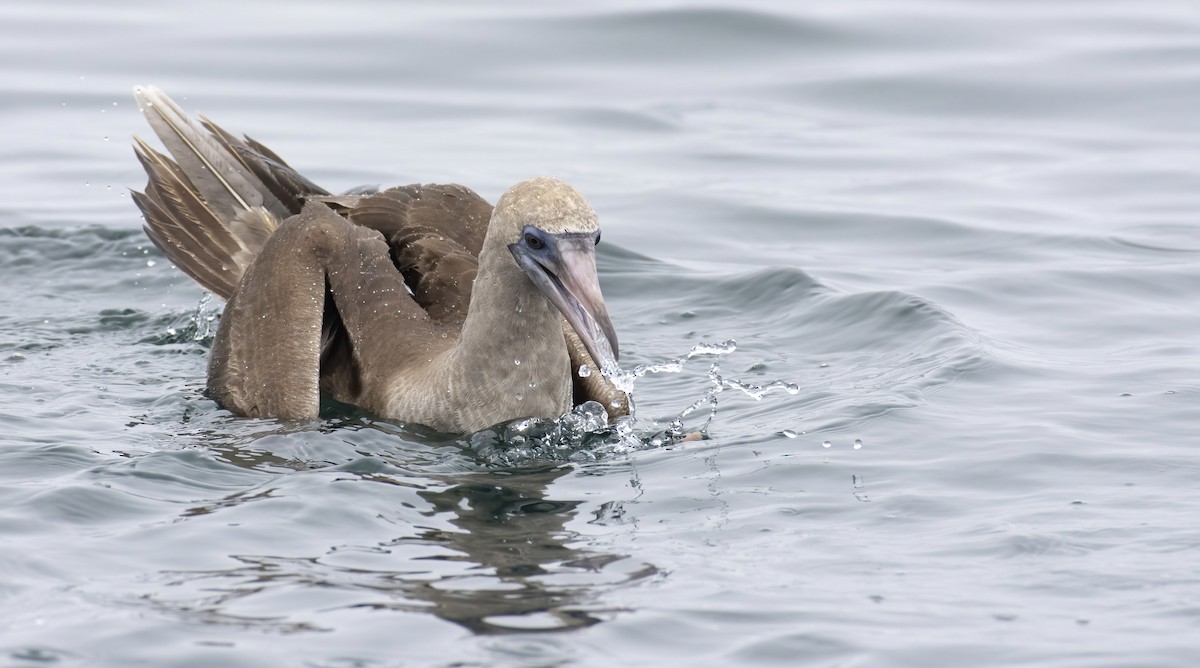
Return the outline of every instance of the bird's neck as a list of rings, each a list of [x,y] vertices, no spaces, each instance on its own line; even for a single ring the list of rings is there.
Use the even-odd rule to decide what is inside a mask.
[[[527,416],[555,417],[570,408],[569,360],[558,312],[520,270],[507,247],[501,244],[485,244],[480,255],[479,268],[459,343],[454,353],[455,384],[472,394],[480,389],[491,402],[500,398],[496,421]]]

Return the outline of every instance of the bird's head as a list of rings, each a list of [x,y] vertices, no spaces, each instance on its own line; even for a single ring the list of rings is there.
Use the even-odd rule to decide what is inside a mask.
[[[490,235],[494,232],[501,234],[518,266],[538,289],[559,311],[579,336],[593,359],[602,368],[609,361],[616,363],[619,354],[617,338],[601,293],[596,270],[595,249],[601,238],[597,214],[576,189],[566,183],[547,177],[537,177],[512,186],[496,203]]]

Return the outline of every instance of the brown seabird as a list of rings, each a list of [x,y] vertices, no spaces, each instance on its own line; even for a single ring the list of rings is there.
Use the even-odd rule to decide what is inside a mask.
[[[492,207],[472,190],[459,185],[412,185],[335,197],[296,172],[271,150],[248,137],[237,138],[202,116],[197,125],[158,88],[135,88],[140,108],[174,160],[135,137],[135,151],[150,178],[144,193],[132,193],[145,218],[147,235],[176,266],[227,302],[212,348],[208,372],[208,394],[230,411],[243,416],[297,419],[317,417],[322,393],[385,418],[422,424],[447,432],[472,432],[517,417],[556,417],[588,399],[601,402],[612,417],[628,413],[628,397],[598,373],[576,374],[582,364],[594,369],[617,359],[617,340],[597,280],[594,248],[600,238],[597,214],[572,186],[548,177],[533,178],[511,187]]]

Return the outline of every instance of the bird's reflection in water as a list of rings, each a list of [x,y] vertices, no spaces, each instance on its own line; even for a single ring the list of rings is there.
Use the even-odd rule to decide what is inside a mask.
[[[417,492],[433,506],[433,513],[455,513],[451,522],[460,532],[427,531],[412,539],[445,546],[457,554],[451,558],[476,564],[471,569],[472,577],[489,573],[495,581],[481,588],[456,588],[453,581],[464,576],[453,576],[415,588],[408,593],[433,603],[433,614],[479,633],[550,631],[589,626],[602,620],[584,607],[592,593],[590,585],[580,584],[578,574],[603,573],[606,567],[625,558],[621,556],[589,553],[570,547],[567,543],[576,536],[564,527],[580,502],[544,498],[548,484],[571,471],[566,466],[543,469],[494,472],[485,476],[469,476],[444,490]],[[612,582],[611,575],[599,578],[608,586],[652,576],[654,569],[644,564],[619,574],[619,582]],[[556,578],[572,580],[573,584],[554,583]]]
[[[322,558],[294,559],[239,555],[242,567],[222,572],[175,574],[212,593],[213,579],[222,580],[220,601],[210,599],[208,623],[249,623],[245,617],[225,619],[230,609],[266,588],[289,586],[346,588],[365,594],[350,607],[426,612],[480,634],[551,632],[591,626],[619,611],[599,604],[605,591],[656,576],[658,569],[622,555],[598,553],[571,545],[581,538],[565,526],[576,514],[580,501],[547,498],[548,485],[573,471],[569,466],[425,474],[414,480],[388,473],[360,471],[354,474],[362,481],[409,487],[427,505],[422,512],[432,520],[425,528],[411,526],[409,534],[382,541],[371,550],[404,560],[385,569],[346,568]],[[225,448],[216,449],[219,459],[242,466],[275,470],[298,468],[295,461],[258,451]],[[186,511],[185,516],[204,515],[271,496],[269,492],[260,494],[239,493]],[[289,624],[300,623],[293,609]],[[306,628],[320,628],[319,620]]]

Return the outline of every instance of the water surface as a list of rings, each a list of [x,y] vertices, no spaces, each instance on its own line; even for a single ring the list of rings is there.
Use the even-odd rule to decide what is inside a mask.
[[[208,3],[185,8],[132,0],[99,4],[71,1],[0,6],[0,284],[0,654],[8,665],[299,666],[928,665],[1193,666],[1200,658],[1199,461],[1200,295],[1200,16],[1192,2],[1051,2],[613,3]],[[221,309],[147,243],[127,190],[143,183],[128,136],[149,134],[129,94],[136,83],[158,84],[186,106],[270,145],[313,180],[335,190],[365,183],[462,182],[492,201],[511,184],[538,173],[562,177],[585,193],[602,217],[601,278],[627,367],[676,359],[700,342],[738,341],[735,353],[691,359],[680,373],[648,376],[637,384],[641,417],[663,425],[712,387],[710,373],[747,383],[794,382],[800,391],[756,400],[730,388],[719,394],[707,441],[518,458],[501,465],[462,441],[348,412],[308,426],[234,418],[201,395],[211,324]],[[707,406],[686,417],[691,429],[710,417]]]

